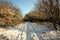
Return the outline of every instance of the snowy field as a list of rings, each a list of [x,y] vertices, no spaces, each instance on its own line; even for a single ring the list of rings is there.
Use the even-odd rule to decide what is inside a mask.
[[[46,25],[40,24],[40,25],[33,23],[26,22],[26,23],[16,26],[12,28],[13,27],[7,28],[0,28],[0,39],[3,40],[9,40],[7,39],[12,40],[60,40],[60,31],[59,30],[57,31],[54,30],[53,32],[54,27],[53,29],[52,25],[48,25],[44,24]]]

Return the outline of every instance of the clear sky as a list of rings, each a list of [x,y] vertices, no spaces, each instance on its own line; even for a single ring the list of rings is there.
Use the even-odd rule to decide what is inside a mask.
[[[20,10],[21,8],[21,10],[23,14],[24,15],[30,11],[34,8],[34,3],[37,1],[35,0],[10,0],[13,4],[14,2],[14,6],[15,4]]]

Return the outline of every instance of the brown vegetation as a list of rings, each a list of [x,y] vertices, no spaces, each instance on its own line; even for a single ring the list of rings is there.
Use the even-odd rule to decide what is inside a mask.
[[[40,19],[47,19],[47,16],[44,11],[38,12],[40,11],[33,10],[35,11],[31,11],[27,14],[25,16],[24,20],[29,21],[29,20],[32,21],[43,21]]]
[[[0,1],[0,26],[13,26],[21,23],[22,21],[22,16],[20,12],[18,11],[20,10],[8,2],[4,1]]]

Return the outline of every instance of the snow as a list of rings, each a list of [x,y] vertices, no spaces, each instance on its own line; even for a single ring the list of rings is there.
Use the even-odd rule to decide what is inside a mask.
[[[4,40],[4,36],[5,38],[7,40],[6,38],[8,38],[10,40],[60,40],[60,31],[58,29],[57,31],[52,29],[55,29],[51,26],[53,25],[49,25],[45,24],[46,25],[40,24],[40,25],[33,23],[26,22],[26,23],[18,25],[14,27],[4,28],[0,28],[0,39]]]

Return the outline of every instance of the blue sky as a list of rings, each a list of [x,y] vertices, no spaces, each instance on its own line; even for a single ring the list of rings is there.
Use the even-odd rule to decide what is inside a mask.
[[[24,15],[30,11],[34,8],[34,3],[37,1],[35,0],[10,0],[13,4],[14,2],[14,6],[15,4],[20,10],[21,8],[21,10],[23,14]]]

